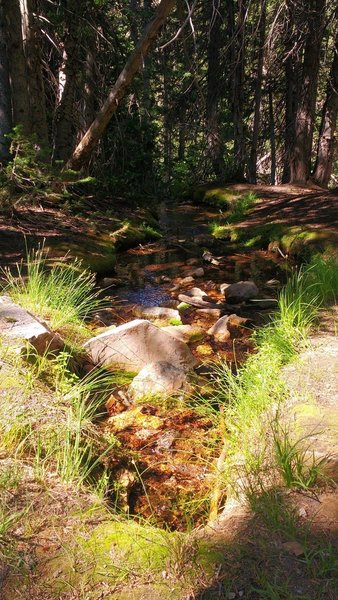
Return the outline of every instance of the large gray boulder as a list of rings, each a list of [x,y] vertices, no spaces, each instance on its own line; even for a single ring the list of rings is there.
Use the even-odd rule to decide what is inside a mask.
[[[188,371],[198,363],[185,343],[174,338],[170,335],[146,320],[137,319],[94,337],[87,341],[84,346],[95,364],[108,367],[112,367],[139,372],[142,368],[151,363],[165,361],[176,367]]]
[[[187,378],[184,370],[176,367],[167,362],[161,361],[152,363],[144,367],[134,379],[129,387],[128,392],[131,397],[135,400],[140,400],[143,398],[151,396],[171,396],[179,390],[183,390],[186,384]]]
[[[15,303],[7,296],[0,296],[0,335],[14,344],[18,341],[23,349],[26,343],[32,344],[38,354],[42,355],[47,352],[53,352],[61,350],[64,346],[64,342],[60,336],[49,329],[46,325],[25,309]]]

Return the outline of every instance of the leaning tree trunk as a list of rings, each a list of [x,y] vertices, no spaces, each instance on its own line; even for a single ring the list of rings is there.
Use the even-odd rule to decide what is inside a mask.
[[[36,134],[38,142],[44,148],[48,148],[48,130],[46,112],[46,103],[44,85],[42,73],[42,67],[40,51],[39,31],[36,20],[36,0],[20,0],[22,24],[22,28],[23,46],[27,64],[28,84],[32,125],[32,131]]]
[[[261,13],[259,23],[259,40],[257,72],[255,89],[254,106],[254,117],[252,138],[250,155],[250,159],[248,165],[248,170],[249,182],[255,184],[257,183],[257,150],[259,135],[261,116],[261,103],[262,93],[263,73],[264,51],[266,20],[266,1],[262,0]]]
[[[307,23],[308,27],[305,44],[302,74],[302,88],[298,103],[295,122],[295,137],[290,164],[290,181],[293,183],[306,184],[310,176],[313,133],[315,118],[315,112],[317,93],[318,74],[319,70],[321,45],[323,36],[325,13],[325,0],[309,0],[305,9],[308,19]]]
[[[20,0],[3,0],[7,37],[10,81],[12,100],[13,124],[22,126],[24,135],[32,133],[32,127],[30,111],[30,100],[28,90],[28,84],[26,66],[26,59],[24,53],[23,44],[20,5]]]
[[[106,101],[98,114],[81,141],[75,149],[70,159],[67,164],[67,168],[71,168],[75,170],[79,170],[87,164],[90,159],[91,155],[117,108],[119,103],[136,74],[142,66],[144,57],[147,53],[152,43],[156,37],[169,14],[175,5],[175,0],[161,0],[153,19],[146,28],[142,37],[126,63],[115,84],[111,90]]]
[[[338,110],[338,37],[335,41],[333,61],[328,83],[326,99],[323,109],[321,125],[318,145],[316,162],[313,177],[314,181],[320,185],[327,187],[331,176],[334,153],[335,132]]]
[[[11,131],[11,101],[9,81],[9,75],[7,54],[6,35],[4,24],[3,4],[0,1],[0,163],[8,160],[9,158],[8,141],[5,136]]]
[[[222,44],[222,32],[221,27],[222,23],[221,4],[220,0],[214,0],[210,5],[208,11],[208,25],[209,29],[208,36],[208,48],[207,52],[208,60],[207,83],[206,112],[207,146],[209,155],[216,177],[221,178],[225,177],[225,172],[224,149],[220,129],[219,108],[219,104],[222,88],[220,81],[221,74],[220,61],[220,51]]]

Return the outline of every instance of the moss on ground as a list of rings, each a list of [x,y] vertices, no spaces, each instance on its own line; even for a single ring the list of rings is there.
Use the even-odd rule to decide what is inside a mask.
[[[196,187],[192,192],[192,196],[194,201],[198,203],[199,202],[225,209],[229,207],[239,197],[240,193],[236,190],[222,186],[214,184],[204,184]]]
[[[334,253],[337,246],[337,235],[333,232],[326,230],[316,230],[309,227],[305,228],[300,226],[289,226],[278,223],[269,223],[242,227],[240,223],[238,224],[216,224],[212,233],[216,239],[228,240],[239,246],[248,249],[256,249],[260,248],[274,250],[280,249],[285,254],[301,259],[306,259],[316,252],[325,253]]]
[[[162,238],[162,234],[152,225],[142,222],[116,221],[116,229],[110,232],[108,231],[102,232],[94,230],[90,233],[84,233],[82,237],[79,235],[76,241],[72,239],[70,241],[57,237],[49,239],[45,249],[50,251],[50,256],[56,257],[62,257],[67,254],[72,258],[77,258],[81,260],[85,268],[88,268],[99,275],[103,275],[113,272],[116,264],[116,253],[121,250],[125,250],[132,247]]]
[[[68,547],[64,547],[54,558],[44,565],[39,576],[41,585],[52,591],[53,595],[66,592],[72,589],[95,590],[102,590],[101,585],[108,581],[112,593],[108,597],[114,599],[134,600],[135,598],[181,599],[194,588],[197,580],[205,582],[212,577],[216,564],[221,564],[223,559],[221,551],[187,534],[166,531],[132,521],[115,519],[103,521],[90,532],[85,528],[76,536]],[[96,598],[95,594],[87,597]]]

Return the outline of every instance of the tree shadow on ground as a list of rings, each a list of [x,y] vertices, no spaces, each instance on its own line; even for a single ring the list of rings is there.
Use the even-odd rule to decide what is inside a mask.
[[[214,583],[206,588],[202,587],[191,596],[195,600],[221,600],[242,598],[248,600],[334,600],[337,596],[338,505],[336,495],[330,491],[319,494],[304,494],[283,492],[277,488],[273,488],[252,499],[254,511],[225,517],[206,540],[210,547],[210,551],[218,551],[221,558]]]

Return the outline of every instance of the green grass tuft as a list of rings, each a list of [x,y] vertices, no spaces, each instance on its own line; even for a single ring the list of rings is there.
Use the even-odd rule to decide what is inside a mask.
[[[27,277],[23,273],[23,265],[17,265],[17,272],[15,277],[7,268],[4,272],[6,280],[4,291],[16,302],[39,317],[47,320],[52,329],[58,330],[66,326],[75,325],[79,328],[83,327],[85,321],[95,310],[106,305],[106,301],[100,297],[100,291],[95,288],[95,275],[89,271],[83,269],[79,260],[75,260],[71,264],[67,264],[64,259],[57,264],[48,269],[47,264],[47,258],[43,246],[35,250],[29,251],[27,255]]]
[[[213,419],[217,418],[217,406],[222,407],[218,417],[226,427],[220,425],[228,451],[224,471],[226,477],[233,472],[233,464],[237,462],[239,457],[246,473],[250,472],[257,474],[266,461],[266,442],[267,430],[271,429],[266,416],[271,408],[279,406],[286,396],[285,385],[280,376],[283,365],[293,359],[306,340],[320,308],[335,297],[336,291],[338,265],[330,260],[315,258],[308,266],[300,268],[291,277],[279,297],[277,310],[271,322],[256,333],[254,339],[256,346],[255,353],[250,355],[243,366],[221,364],[215,367],[213,392],[209,398],[200,398],[199,403],[204,411],[208,411]],[[291,442],[285,435],[277,437],[277,429],[272,427],[269,435],[274,441],[276,458],[283,478],[288,480],[289,484],[298,487],[311,487],[317,479],[321,465],[315,461],[305,462],[306,454],[300,442]]]

